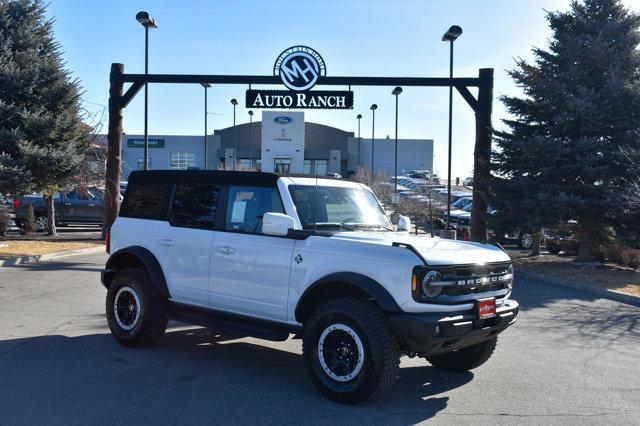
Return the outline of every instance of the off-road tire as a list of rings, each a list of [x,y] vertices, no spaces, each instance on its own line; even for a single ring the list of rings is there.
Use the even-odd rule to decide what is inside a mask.
[[[160,339],[166,330],[168,321],[167,316],[167,302],[153,286],[146,270],[142,268],[128,268],[117,271],[110,283],[107,293],[106,302],[106,315],[109,327],[114,338],[121,344],[128,347],[146,347],[152,345]],[[128,287],[134,291],[139,301],[139,315],[134,327],[129,330],[122,327],[116,318],[115,307],[115,298],[122,287]]]
[[[426,359],[434,366],[441,370],[452,372],[464,372],[478,367],[486,362],[492,356],[497,344],[497,336],[494,337],[472,346],[455,351],[433,356]]]
[[[391,388],[398,375],[401,349],[398,339],[387,317],[373,301],[355,298],[342,298],[329,301],[318,307],[304,324],[303,341],[303,355],[306,369],[312,381],[322,394],[334,401],[346,404],[354,404],[362,402],[371,397],[381,396]],[[345,325],[353,330],[361,341],[363,348],[363,363],[359,372],[349,381],[338,381],[331,377],[322,367],[318,352],[321,334],[333,324]]]

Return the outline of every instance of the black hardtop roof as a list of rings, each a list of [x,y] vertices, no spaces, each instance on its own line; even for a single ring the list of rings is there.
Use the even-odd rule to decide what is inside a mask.
[[[265,186],[276,186],[279,176],[273,173],[261,172],[239,171],[213,170],[152,170],[148,171],[132,171],[129,176],[129,186],[136,182],[181,183],[206,183],[223,184]]]

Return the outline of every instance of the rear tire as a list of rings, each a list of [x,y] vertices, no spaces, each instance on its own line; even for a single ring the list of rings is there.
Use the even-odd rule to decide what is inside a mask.
[[[531,233],[527,232],[521,232],[518,237],[518,247],[522,249],[530,249],[533,245],[533,236]]]
[[[47,229],[48,224],[48,220],[46,216],[36,216],[35,220],[36,232],[45,232]]]
[[[497,344],[497,336],[494,337],[475,345],[452,352],[445,353],[427,358],[428,361],[435,367],[441,370],[452,372],[464,372],[475,368],[485,363],[492,356]]]
[[[390,389],[398,375],[401,347],[388,319],[374,302],[356,298],[343,298],[327,302],[316,309],[306,322],[303,334],[303,355],[306,369],[312,381],[322,394],[330,399],[340,403],[351,404],[359,403],[373,396],[381,396]]]
[[[121,270],[116,273],[109,286],[106,299],[106,314],[109,327],[114,338],[121,344],[128,347],[143,347],[150,346],[161,338],[167,328],[167,307],[166,302],[153,286],[147,273],[143,268],[130,268]]]
[[[561,247],[558,245],[551,245],[547,244],[547,250],[550,254],[557,255],[561,251]]]

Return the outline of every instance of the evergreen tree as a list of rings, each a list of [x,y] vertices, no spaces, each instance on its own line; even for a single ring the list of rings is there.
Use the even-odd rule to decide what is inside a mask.
[[[514,119],[504,120],[509,130],[497,133],[498,148],[493,156],[492,204],[498,211],[495,219],[498,226],[507,224],[526,226],[534,230],[569,220],[576,220],[581,244],[577,260],[589,261],[594,259],[594,250],[607,226],[615,226],[623,220],[626,210],[621,194],[626,184],[638,178],[640,141],[638,130],[640,126],[640,54],[637,49],[640,42],[640,17],[624,8],[619,0],[585,0],[572,2],[569,12],[548,12],[547,19],[552,30],[552,37],[547,50],[533,48],[534,63],[519,60],[510,75],[524,93],[524,97],[501,97],[503,102]]]
[[[45,8],[41,0],[0,0],[0,192],[18,194],[31,190],[42,192],[46,201],[49,219],[48,233],[55,233],[53,193],[68,186],[77,169],[89,140],[89,133],[81,121],[79,85],[64,68],[59,45],[53,38],[52,21],[45,18]]]

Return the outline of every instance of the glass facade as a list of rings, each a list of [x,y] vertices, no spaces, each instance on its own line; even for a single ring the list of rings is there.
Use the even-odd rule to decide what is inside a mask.
[[[195,166],[195,154],[192,152],[171,152],[170,157],[170,170],[182,170],[193,169]]]

